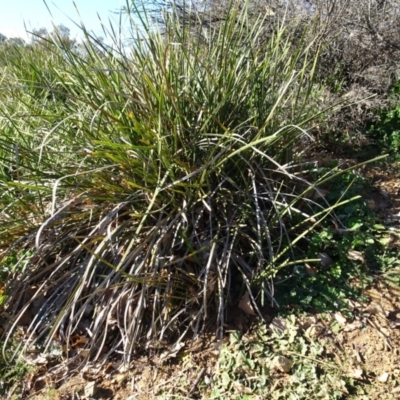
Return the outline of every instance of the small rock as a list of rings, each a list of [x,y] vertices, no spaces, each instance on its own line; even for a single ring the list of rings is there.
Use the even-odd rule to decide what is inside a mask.
[[[305,334],[309,337],[312,338],[316,338],[320,336],[322,333],[324,329],[324,327],[320,325],[312,325],[306,330]]]
[[[92,398],[95,396],[97,389],[96,383],[94,382],[90,382],[85,386],[84,390],[84,394],[85,398]]]
[[[274,318],[273,319],[269,327],[272,330],[278,333],[279,334],[283,333],[286,329],[287,328],[285,319],[281,317],[278,316]]]
[[[389,375],[389,374],[385,372],[386,373],[381,374],[377,379],[378,381],[382,383],[386,383],[388,381]]]
[[[361,380],[363,379],[364,371],[360,368],[358,368],[353,366],[349,368],[349,371],[348,376],[354,379]]]
[[[319,253],[318,256],[321,262],[321,264],[325,269],[330,268],[333,262],[331,258],[330,258],[328,254],[324,253]]]
[[[376,350],[378,351],[382,351],[386,348],[385,347],[384,343],[380,341],[380,343],[379,341],[376,345]]]
[[[272,362],[272,366],[274,369],[278,369],[281,372],[285,373],[289,373],[292,367],[293,363],[291,360],[283,356],[278,356],[274,358]]]
[[[128,377],[124,374],[117,374],[114,378],[115,382],[119,384],[123,383],[127,378]]]

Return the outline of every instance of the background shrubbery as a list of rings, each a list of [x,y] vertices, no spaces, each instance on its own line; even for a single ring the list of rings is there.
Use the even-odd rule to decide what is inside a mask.
[[[309,56],[319,58],[317,73],[318,80],[324,87],[323,104],[331,106],[341,101],[353,106],[340,108],[340,112],[330,114],[323,129],[347,137],[355,145],[363,142],[366,121],[374,120],[378,117],[377,110],[395,107],[397,101],[388,94],[400,78],[398,63],[400,56],[399,36],[400,8],[396,1],[382,1],[364,0],[360,1],[304,0],[269,0],[265,2],[252,2],[248,6],[249,19],[262,15],[268,15],[263,31],[262,40],[267,40],[274,35],[277,24],[283,24],[293,35],[291,43],[294,47],[305,36],[310,46]],[[210,29],[219,26],[224,19],[229,2],[220,2],[210,5],[203,14],[198,6],[194,11],[183,10],[184,3],[165,1],[155,2],[153,17],[162,26],[166,14],[159,14],[160,6],[167,10],[175,10],[179,13],[181,20],[201,37]]]

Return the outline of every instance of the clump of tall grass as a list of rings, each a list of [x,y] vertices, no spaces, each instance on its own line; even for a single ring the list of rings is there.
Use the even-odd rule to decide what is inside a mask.
[[[273,279],[279,269],[317,258],[303,253],[300,247],[322,219],[332,216],[332,207],[309,196],[319,182],[310,183],[291,167],[312,137],[306,131],[320,114],[311,98],[316,94],[313,78],[317,59],[308,59],[308,45],[301,41],[293,52],[290,31],[276,23],[274,34],[267,40],[261,40],[269,16],[249,19],[245,8],[240,10],[232,4],[223,23],[200,37],[192,34],[170,15],[163,33],[145,25],[128,51],[117,43],[110,49],[85,32],[87,41],[79,49],[68,47],[55,37],[41,46],[14,49],[1,63],[10,85],[2,84],[0,156],[3,168],[0,223],[0,246],[10,251],[29,252],[29,257],[9,274],[4,305],[10,320],[7,340],[21,323],[27,328],[19,350],[37,343],[48,349],[56,338],[65,343],[65,355],[82,361],[103,359],[115,351],[123,353],[126,362],[138,348],[175,344],[212,326],[221,335],[227,318],[227,304],[236,302],[247,289],[257,313],[261,300],[274,303]]]

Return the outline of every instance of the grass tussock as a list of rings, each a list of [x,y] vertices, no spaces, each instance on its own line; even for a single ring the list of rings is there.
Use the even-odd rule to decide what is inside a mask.
[[[116,34],[113,47],[106,46],[84,30],[86,41],[77,49],[57,35],[29,46],[1,48],[0,67],[4,75],[0,106],[0,157],[1,161],[0,232],[3,269],[15,254],[24,258],[8,270],[3,306],[9,322],[6,340],[11,340],[18,326],[25,326],[24,337],[13,356],[35,344],[48,351],[57,339],[64,344],[64,355],[81,362],[104,359],[114,352],[122,352],[127,362],[139,348],[154,348],[169,343],[176,349],[183,339],[213,328],[221,335],[227,320],[227,307],[248,292],[256,314],[262,316],[261,307],[267,302],[277,306],[274,296],[274,278],[279,270],[307,261],[320,261],[317,255],[307,253],[308,239],[324,219],[336,219],[333,208],[350,200],[339,199],[335,204],[328,204],[319,188],[333,174],[327,174],[315,182],[295,164],[314,140],[308,131],[323,115],[318,102],[319,86],[315,84],[317,62],[316,43],[295,36],[296,31],[275,20],[272,35],[264,36],[270,15],[249,16],[248,9],[231,4],[223,23],[198,37],[172,13],[166,20],[163,34],[145,25],[145,40],[138,31],[135,43],[128,49],[121,46]],[[85,337],[76,345],[76,337]]]

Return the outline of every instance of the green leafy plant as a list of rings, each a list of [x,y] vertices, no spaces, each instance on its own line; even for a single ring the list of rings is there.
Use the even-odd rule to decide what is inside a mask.
[[[4,352],[0,356],[0,395],[5,396],[13,399],[20,395],[24,385],[23,385],[26,375],[34,371],[36,367],[31,365],[27,365],[24,361],[20,360],[12,363],[8,363],[4,357]],[[12,352],[12,347],[14,347],[15,343],[12,343],[8,346],[7,355],[10,356]]]
[[[375,145],[382,147],[384,151],[388,152],[396,158],[400,147],[400,106],[395,104],[391,106],[391,108],[380,110],[377,117],[377,122],[369,123],[367,127],[367,135],[373,140]],[[399,99],[400,89],[400,84],[398,83],[392,87],[390,97],[394,100]]]
[[[229,343],[222,347],[219,367],[212,384],[211,399],[220,399],[229,398],[233,399],[260,398],[283,399],[305,399],[309,398],[322,399],[340,399],[347,390],[347,380],[344,373],[334,363],[320,360],[324,355],[324,348],[315,340],[300,332],[295,319],[292,315],[285,320],[283,330],[269,330],[264,326],[257,327],[253,333],[243,336],[237,333],[231,334]]]
[[[302,243],[305,254],[314,254],[318,261],[313,263],[297,263],[292,269],[285,270],[280,273],[278,281],[283,282],[276,285],[277,297],[283,305],[300,305],[300,311],[309,310],[319,312],[330,311],[345,308],[346,300],[351,298],[360,300],[364,300],[363,289],[371,283],[371,271],[381,271],[382,265],[378,259],[384,251],[384,241],[388,236],[389,230],[379,223],[379,219],[372,211],[363,195],[372,190],[367,180],[350,169],[333,178],[326,184],[327,191],[326,198],[332,205],[339,199],[343,200],[353,198],[357,194],[361,195],[356,199],[337,207],[334,211],[337,218],[334,223],[328,220],[323,221],[308,239]],[[327,171],[330,175],[333,170],[329,167],[313,172],[323,177]]]

